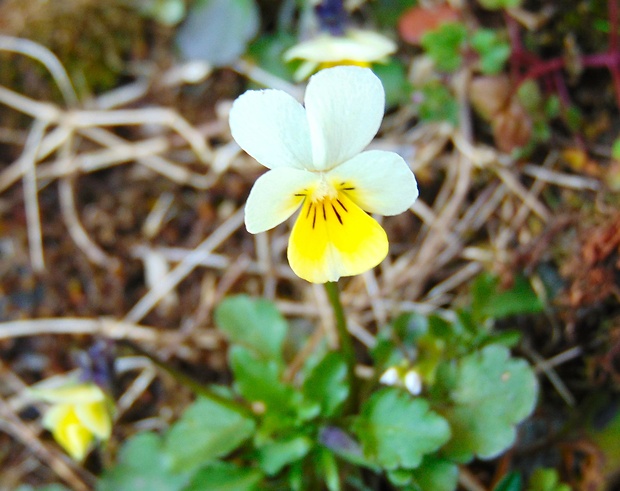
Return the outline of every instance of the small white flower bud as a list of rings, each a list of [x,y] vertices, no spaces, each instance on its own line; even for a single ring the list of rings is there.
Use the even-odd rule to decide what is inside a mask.
[[[413,395],[419,395],[422,390],[422,380],[419,374],[415,370],[411,369],[405,374],[404,379],[404,384],[406,389]]]
[[[385,385],[391,386],[398,385],[400,381],[400,377],[398,372],[395,367],[390,367],[380,376],[379,382]]]

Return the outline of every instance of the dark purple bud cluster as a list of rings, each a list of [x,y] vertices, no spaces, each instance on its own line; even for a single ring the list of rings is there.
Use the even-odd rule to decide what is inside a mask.
[[[344,7],[343,0],[324,0],[315,6],[315,12],[317,16],[321,30],[326,31],[333,35],[339,36],[344,34],[348,18],[347,12]]]

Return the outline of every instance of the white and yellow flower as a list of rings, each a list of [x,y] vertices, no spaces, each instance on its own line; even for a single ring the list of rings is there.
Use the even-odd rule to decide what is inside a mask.
[[[55,440],[75,460],[82,461],[96,440],[105,441],[110,438],[112,426],[112,408],[111,403],[102,389],[94,383],[88,382],[84,383],[75,383],[55,388],[37,389],[32,391],[34,396],[51,404],[45,413],[41,424],[51,432]]]
[[[318,69],[342,65],[353,65],[368,67],[373,63],[387,62],[389,56],[395,52],[397,48],[396,42],[376,32],[351,28],[346,30],[343,36],[327,33],[322,33],[312,39],[298,44],[287,50],[284,54],[284,60],[288,62],[297,59],[304,60],[293,76],[296,81],[304,80]]]
[[[314,283],[321,283],[364,272],[378,265],[388,254],[388,241],[385,231],[368,213],[394,215],[406,211],[418,196],[416,180],[407,163],[396,153],[378,150],[363,151],[378,131],[384,112],[385,96],[381,82],[370,69],[351,66],[344,66],[324,70],[313,76],[309,82],[305,96],[305,107],[288,94],[278,90],[247,91],[234,102],[230,115],[230,125],[233,137],[244,150],[269,170],[256,181],[250,193],[245,210],[246,229],[251,233],[260,233],[275,227],[302,207],[289,238],[288,258],[293,271],[302,278]]]

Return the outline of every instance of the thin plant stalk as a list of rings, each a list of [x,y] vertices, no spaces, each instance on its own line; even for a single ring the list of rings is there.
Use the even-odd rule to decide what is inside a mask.
[[[356,360],[352,336],[348,330],[346,321],[346,317],[340,299],[340,294],[337,282],[326,282],[325,287],[326,291],[334,312],[335,321],[339,342],[341,352],[345,360],[347,368],[347,379],[350,390],[349,393],[348,403],[345,408],[345,413],[354,408],[358,399],[357,395],[358,393],[355,372]]]
[[[125,340],[121,343],[139,355],[144,356],[153,362],[158,367],[162,369],[171,376],[178,382],[187,387],[195,393],[246,417],[254,418],[255,416],[251,410],[243,404],[237,401],[229,399],[213,391],[198,381],[174,367],[168,363],[131,342]]]

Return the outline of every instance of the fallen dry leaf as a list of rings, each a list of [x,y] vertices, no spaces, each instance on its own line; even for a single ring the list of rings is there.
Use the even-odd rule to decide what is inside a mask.
[[[460,13],[449,5],[442,4],[427,8],[420,6],[413,7],[406,11],[401,17],[398,24],[398,29],[401,37],[405,42],[416,45],[420,44],[422,36],[426,33],[437,28],[442,24],[460,20]]]

